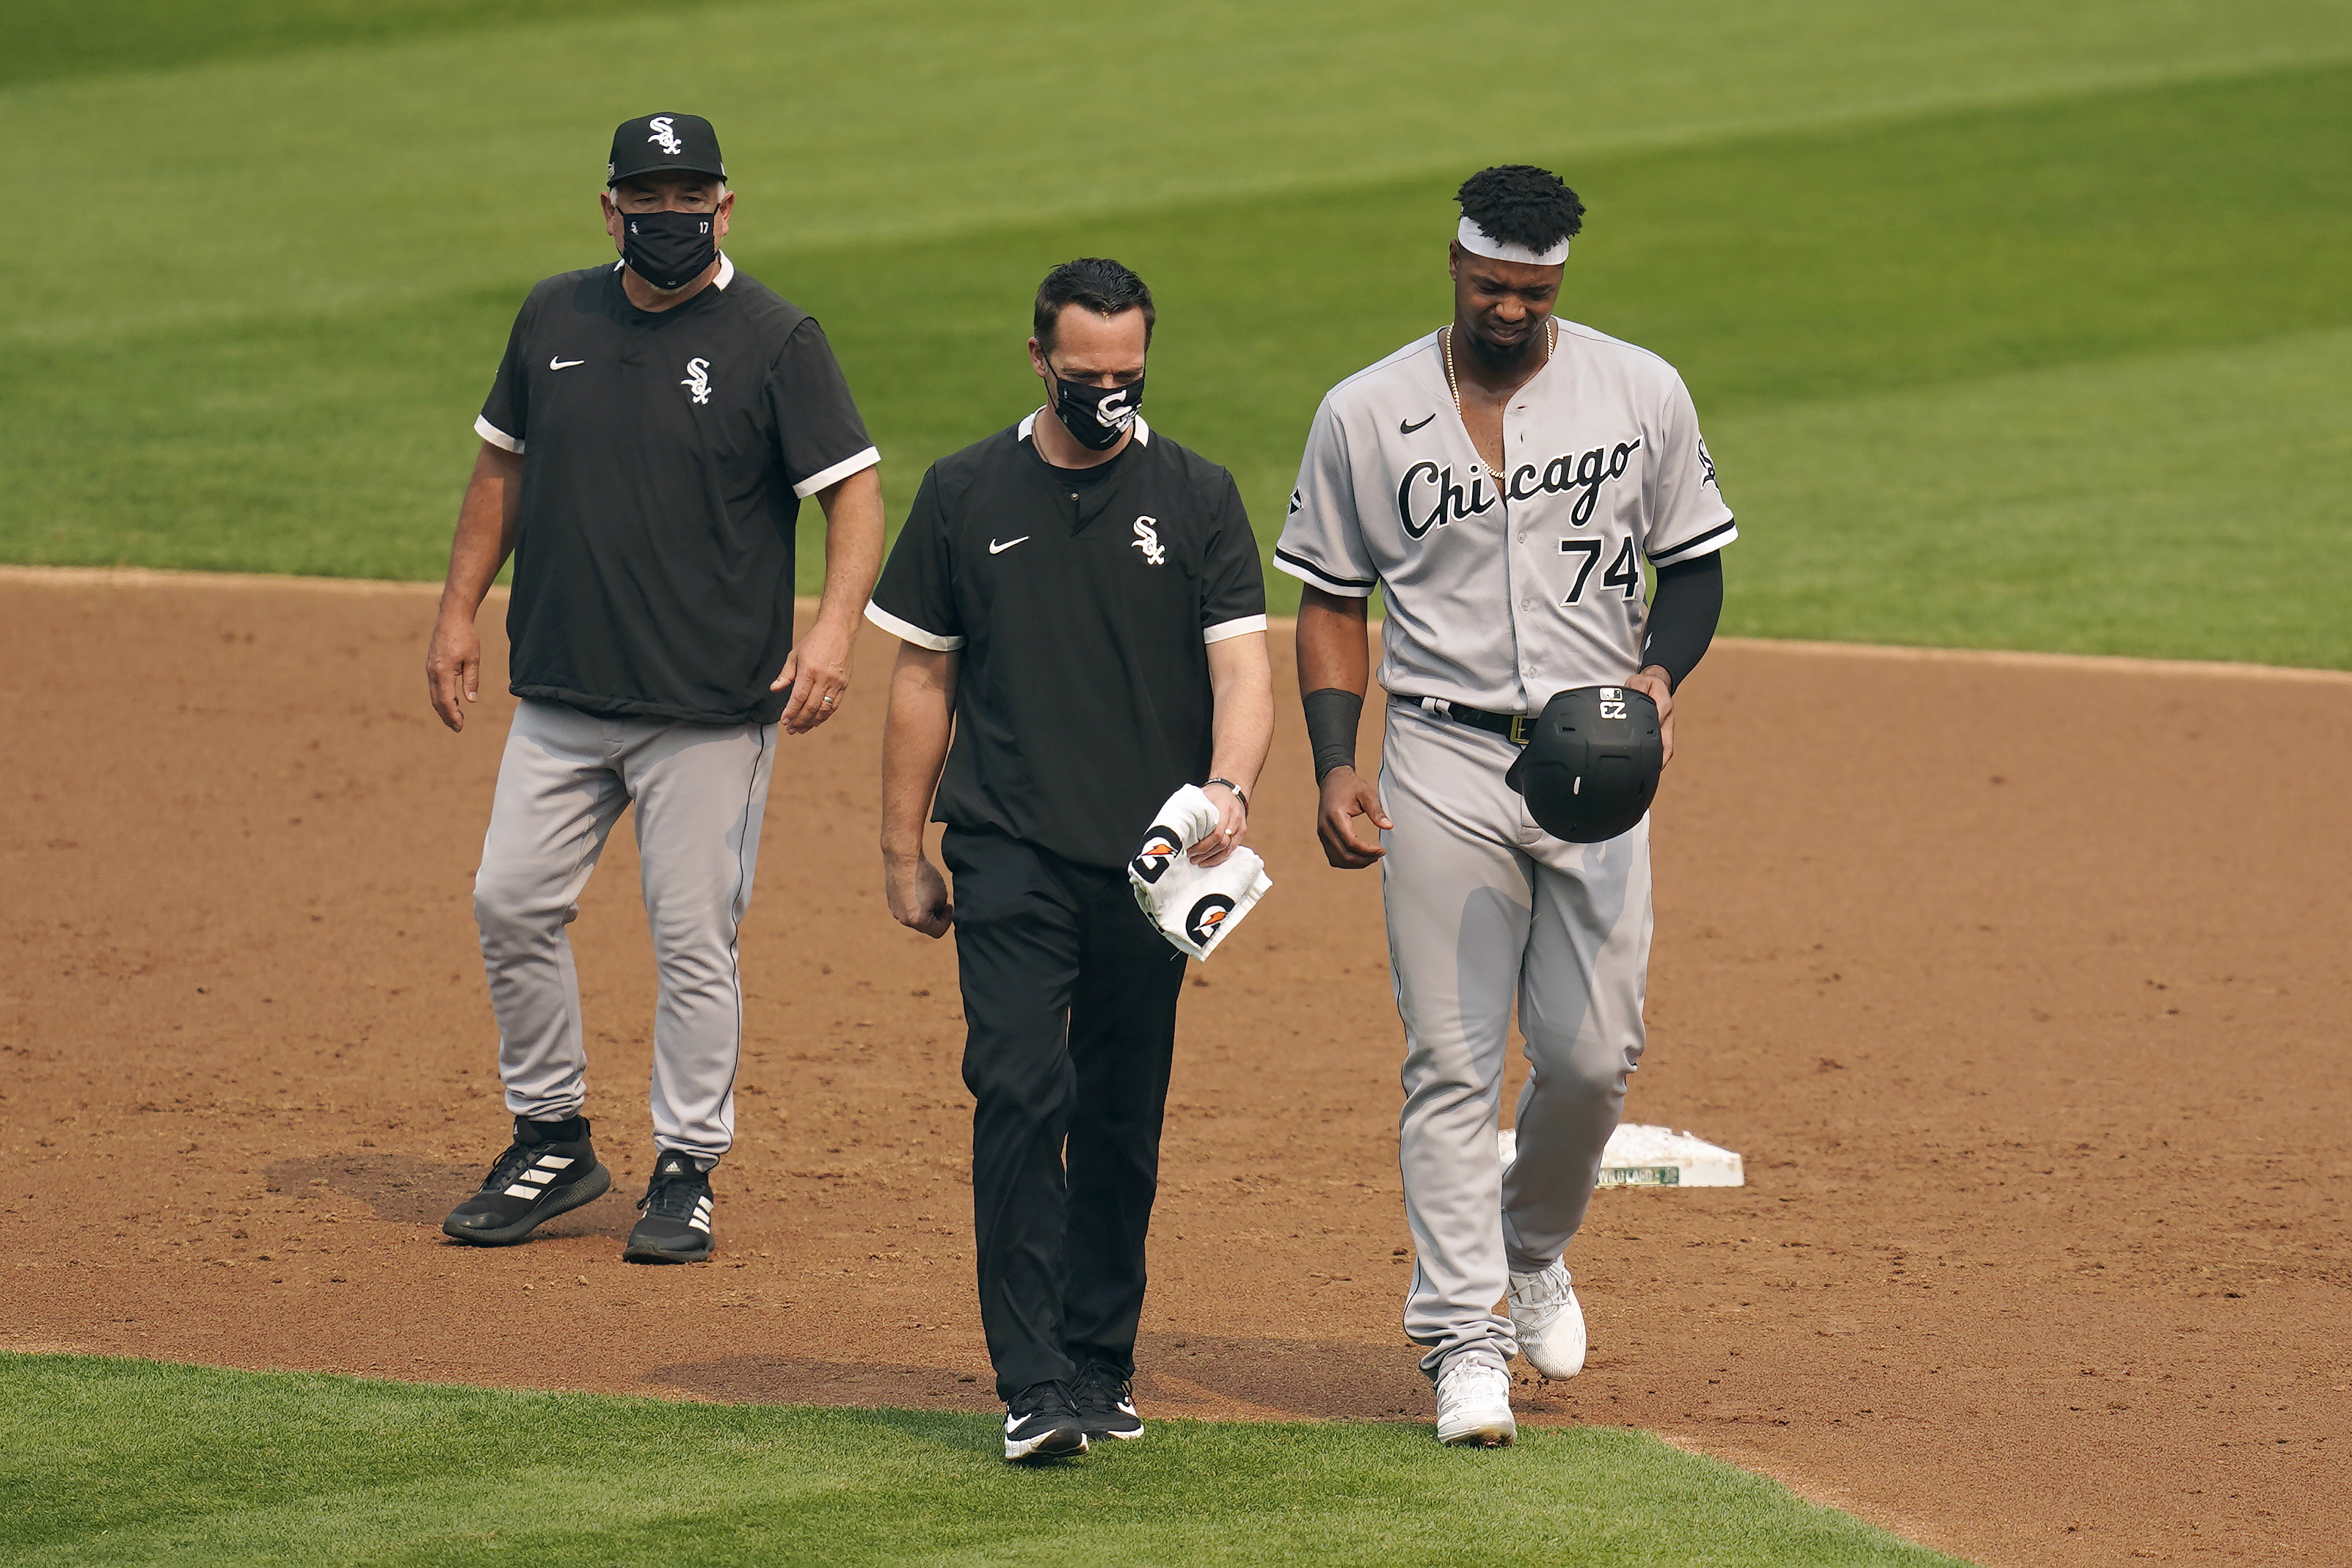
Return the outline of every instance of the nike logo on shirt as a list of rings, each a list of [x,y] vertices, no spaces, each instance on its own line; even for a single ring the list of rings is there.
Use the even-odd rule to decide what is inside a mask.
[[[551,358],[550,363],[550,371],[556,371],[585,363],[584,360],[563,361],[559,358]]]
[[[1433,413],[1418,423],[1409,423],[1400,420],[1400,434],[1411,434],[1431,423],[1437,416]]]
[[[992,538],[988,552],[994,556],[1026,540],[1033,536],[1023,536],[1013,540],[999,543]]]

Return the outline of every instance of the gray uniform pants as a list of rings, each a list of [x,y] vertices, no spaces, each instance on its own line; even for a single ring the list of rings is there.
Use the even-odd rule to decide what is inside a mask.
[[[1382,758],[1381,799],[1395,827],[1384,833],[1383,884],[1395,991],[1406,1037],[1400,1153],[1409,1225],[1419,1254],[1403,1321],[1433,1379],[1446,1356],[1468,1349],[1516,1356],[1517,1346],[1507,1314],[1496,1312],[1509,1271],[1536,1271],[1557,1260],[1580,1225],[1645,1036],[1643,1015],[1652,914],[1647,819],[1614,841],[1579,846],[1546,835],[1503,779],[1517,749],[1499,737],[1391,704]],[[1514,996],[1531,1071],[1517,1109],[1517,1155],[1507,1173],[1499,1167],[1496,1134]]]
[[[586,1051],[577,976],[566,929],[613,825],[634,801],[644,900],[659,971],[650,1103],[656,1145],[713,1164],[730,1145],[742,1014],[736,935],[750,901],[774,747],[774,726],[709,727],[656,719],[596,717],[554,703],[526,700],[518,707],[503,756],[474,900],[484,959],[500,1035],[499,1066],[509,1112],[539,1121],[571,1117],[584,1103]]]

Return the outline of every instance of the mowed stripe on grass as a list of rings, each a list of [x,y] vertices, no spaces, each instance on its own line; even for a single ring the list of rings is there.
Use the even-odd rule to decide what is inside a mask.
[[[132,1361],[21,1354],[0,1361],[0,1549],[44,1563],[464,1563],[526,1558],[569,1563],[943,1563],[1058,1562],[1368,1564],[1451,1559],[1467,1539],[1566,1565],[1948,1568],[1956,1562],[1792,1495],[1773,1482],[1619,1428],[1530,1431],[1508,1452],[1442,1449],[1421,1425],[1157,1422],[1145,1439],[1047,1469],[1004,1466],[993,1417],[881,1410],[707,1405],[390,1384],[318,1375],[232,1372]]]

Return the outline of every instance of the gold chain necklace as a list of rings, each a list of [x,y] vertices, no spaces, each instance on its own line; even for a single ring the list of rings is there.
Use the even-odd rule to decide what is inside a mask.
[[[1445,377],[1457,417],[1467,434],[1466,415],[1464,411],[1451,346],[1452,324],[1441,331],[1441,350]],[[1556,350],[1558,329],[1557,319],[1547,320],[1546,365]],[[1499,484],[1503,481],[1500,473],[1485,464],[1481,455],[1478,466]],[[1543,368],[1540,364],[1528,379]]]

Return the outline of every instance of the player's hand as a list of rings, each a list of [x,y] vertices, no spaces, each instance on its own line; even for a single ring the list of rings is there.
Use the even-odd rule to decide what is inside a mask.
[[[1650,695],[1656,703],[1660,714],[1663,751],[1662,767],[1672,760],[1674,754],[1674,735],[1673,714],[1675,700],[1664,667],[1654,665],[1646,668],[1626,682],[1627,686]]]
[[[1242,842],[1247,828],[1247,808],[1226,785],[1213,784],[1202,787],[1220,812],[1219,825],[1188,849],[1188,858],[1196,866],[1206,868],[1223,863]]]
[[[814,730],[834,716],[849,683],[854,631],[819,622],[793,650],[771,691],[791,689],[791,695],[781,720],[786,734],[802,735]]]
[[[445,615],[438,619],[428,647],[426,668],[429,704],[447,728],[461,733],[465,724],[463,704],[478,702],[481,643],[471,619]]]
[[[953,907],[944,878],[926,856],[919,853],[904,859],[886,860],[886,899],[890,913],[900,924],[935,939],[945,936],[953,926]]]
[[[1348,766],[1331,768],[1322,782],[1317,830],[1329,865],[1341,869],[1364,869],[1377,862],[1386,852],[1380,845],[1364,843],[1357,837],[1351,823],[1356,817],[1367,817],[1375,828],[1387,831],[1394,825],[1382,810],[1375,788]]]

